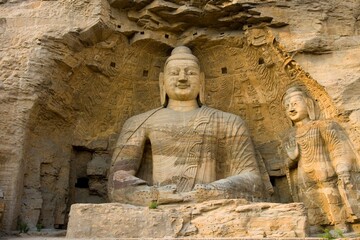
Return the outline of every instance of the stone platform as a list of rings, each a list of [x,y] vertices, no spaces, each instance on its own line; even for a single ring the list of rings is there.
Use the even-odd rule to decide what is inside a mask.
[[[284,204],[274,203],[250,203],[242,199],[230,199],[226,200],[217,200],[200,203],[177,205],[162,205],[155,209],[148,209],[150,208],[117,203],[97,204],[74,204],[71,208],[70,217],[68,225],[67,238],[236,238],[298,238],[296,237],[304,238],[307,234],[307,223],[305,211],[303,204],[299,203]]]

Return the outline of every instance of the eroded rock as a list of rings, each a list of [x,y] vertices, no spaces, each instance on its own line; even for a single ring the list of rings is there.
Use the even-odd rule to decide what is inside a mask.
[[[301,237],[305,237],[307,232],[307,222],[304,207],[301,203],[284,204],[272,203],[250,203],[245,200],[240,199],[234,200],[230,199],[228,200],[217,200],[188,205],[161,205],[156,209],[150,209],[147,207],[138,207],[130,205],[116,203],[106,204],[76,204],[72,206],[68,228],[67,238],[163,238],[167,237],[196,238],[237,237],[261,237],[276,238],[283,237],[288,238]]]

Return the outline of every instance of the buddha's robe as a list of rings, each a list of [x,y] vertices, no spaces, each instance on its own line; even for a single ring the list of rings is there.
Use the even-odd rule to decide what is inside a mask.
[[[206,106],[188,112],[179,112],[166,108],[157,109],[133,117],[127,120],[120,135],[113,156],[109,186],[109,191],[143,184],[152,185],[158,187],[175,184],[177,192],[187,192],[193,190],[195,184],[211,184],[214,188],[227,191],[229,197],[262,198],[262,182],[252,142],[247,129],[242,119],[236,115],[220,111]],[[152,172],[147,180],[141,179],[136,175],[144,162],[144,154],[147,144],[151,145],[152,165],[148,171]],[[118,171],[122,173],[114,177]]]

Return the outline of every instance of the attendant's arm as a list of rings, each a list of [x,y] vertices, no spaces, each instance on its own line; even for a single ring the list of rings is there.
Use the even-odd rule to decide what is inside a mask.
[[[328,122],[326,126],[322,133],[327,146],[332,164],[336,172],[341,183],[346,185],[346,184],[350,183],[350,174],[353,162],[355,157],[349,144],[346,134],[340,126],[335,122]]]
[[[298,143],[297,145],[296,139],[295,137],[291,137],[284,145],[285,150],[289,158],[286,161],[286,167],[290,169],[291,168],[295,168],[299,160],[300,153]]]

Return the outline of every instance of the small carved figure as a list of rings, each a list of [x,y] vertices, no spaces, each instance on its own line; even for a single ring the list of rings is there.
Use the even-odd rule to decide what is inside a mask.
[[[170,203],[188,201],[200,201],[213,199],[245,197],[251,200],[260,199],[263,195],[263,185],[252,142],[247,129],[242,119],[238,116],[211,108],[204,105],[204,75],[200,70],[198,59],[191,52],[189,48],[182,46],[174,49],[165,64],[164,73],[160,73],[160,88],[162,107],[133,117],[127,120],[122,130],[113,155],[108,187],[110,201],[144,205],[152,201],[160,203]]]
[[[288,169],[293,169],[297,167],[297,176],[296,181],[297,191],[293,193],[295,200],[303,201],[308,211],[309,221],[311,225],[336,225],[344,229],[345,222],[353,222],[357,220],[359,216],[359,193],[355,188],[351,176],[356,167],[356,156],[349,143],[347,136],[340,126],[335,121],[327,120],[315,120],[315,105],[313,100],[303,91],[297,87],[292,87],[285,93],[283,101],[287,115],[293,123],[294,127],[290,133],[284,147],[288,156],[287,165]]]

